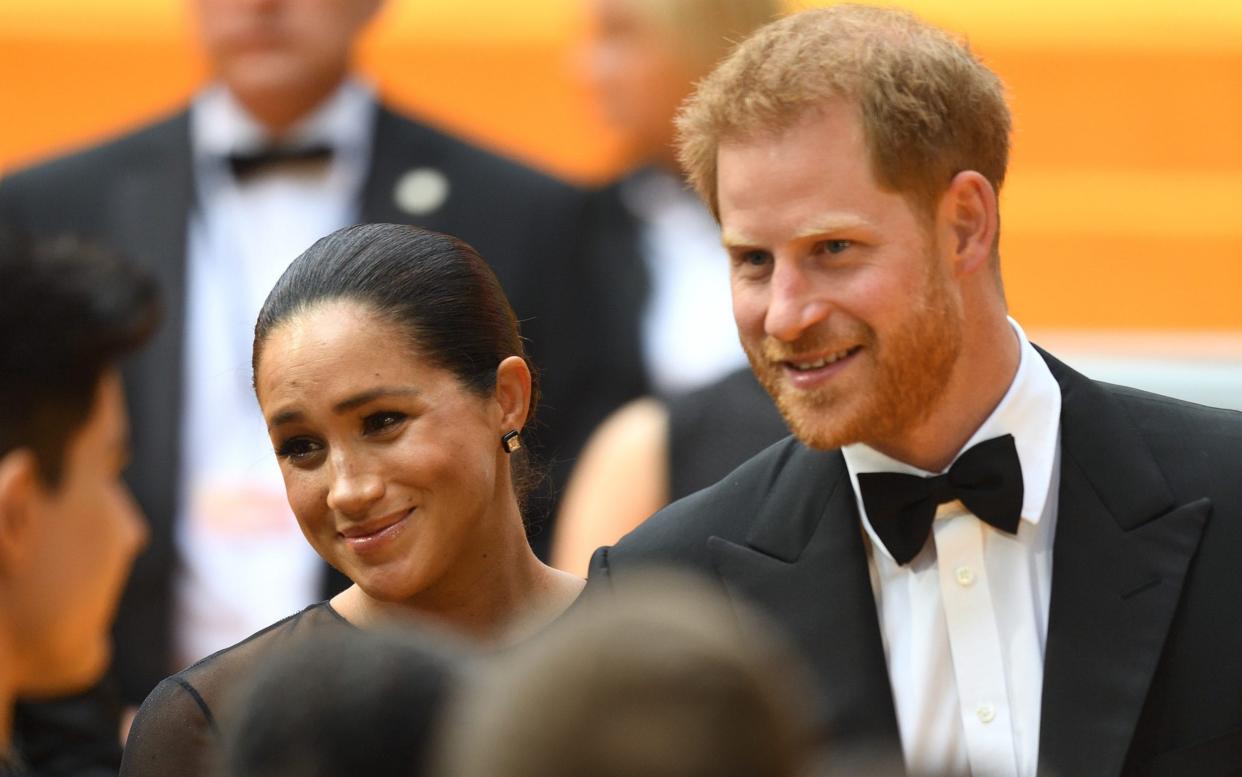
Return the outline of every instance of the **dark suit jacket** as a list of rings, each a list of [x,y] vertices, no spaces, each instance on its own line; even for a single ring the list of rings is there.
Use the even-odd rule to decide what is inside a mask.
[[[622,200],[621,189],[627,179],[623,178],[591,192],[588,196],[584,231],[588,246],[584,254],[588,262],[588,278],[594,290],[593,297],[598,301],[602,342],[607,343],[610,359],[617,373],[626,380],[624,391],[634,397],[650,393],[651,387],[644,360],[641,329],[643,312],[651,291],[651,285],[641,245],[642,224]]]
[[[1059,777],[1101,777],[1149,775],[1221,775],[1242,773],[1242,415],[1092,381],[1047,356],[1062,393],[1062,466],[1042,704],[1040,767]],[[649,564],[667,563],[694,568],[717,580],[729,597],[757,606],[787,629],[816,672],[823,727],[845,743],[897,742],[897,727],[858,515],[844,460],[839,451],[813,451],[790,438],[767,449],[717,484],[663,510],[613,547],[599,550],[592,561],[590,591],[620,584]]]
[[[171,579],[175,565],[172,524],[177,504],[188,214],[194,205],[188,113],[183,113],[96,148],[13,174],[0,183],[0,220],[39,236],[72,232],[92,238],[149,266],[158,275],[166,294],[167,321],[151,345],[127,368],[126,379],[133,429],[133,461],[128,478],[151,523],[151,546],[137,562],[118,617],[116,666],[127,701],[136,703],[173,668],[170,664]],[[598,420],[633,394],[617,391],[605,350],[599,347],[598,310],[580,258],[584,197],[579,191],[379,107],[370,166],[361,201],[362,221],[410,223],[459,236],[476,247],[493,266],[520,319],[535,364],[544,375],[544,394],[533,430],[537,451],[563,459]],[[447,202],[434,212],[413,219],[394,204],[394,186],[404,173],[420,166],[438,169],[450,180]],[[545,549],[550,531],[537,525],[531,535],[537,551]]]

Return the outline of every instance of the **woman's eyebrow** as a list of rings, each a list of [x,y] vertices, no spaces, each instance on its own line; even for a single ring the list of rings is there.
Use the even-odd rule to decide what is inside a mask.
[[[270,430],[282,425],[302,420],[304,417],[300,411],[294,410],[284,410],[273,415],[270,419],[268,425],[268,429]]]
[[[382,397],[395,396],[415,396],[421,393],[419,389],[411,387],[378,387],[354,395],[339,402],[333,406],[333,413],[340,414],[350,411]]]

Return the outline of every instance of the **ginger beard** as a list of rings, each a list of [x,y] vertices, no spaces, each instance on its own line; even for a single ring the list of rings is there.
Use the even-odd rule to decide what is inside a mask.
[[[929,245],[926,258],[928,270],[922,296],[909,300],[905,315],[883,334],[857,318],[836,314],[788,344],[765,335],[759,343],[742,342],[755,375],[773,399],[795,436],[808,447],[829,451],[858,441],[883,450],[885,441],[899,437],[928,418],[938,406],[962,347],[964,319],[959,299],[950,293],[949,283]],[[837,351],[861,345],[844,372],[823,386],[812,390],[798,389],[787,380],[785,361],[795,361],[803,354]]]

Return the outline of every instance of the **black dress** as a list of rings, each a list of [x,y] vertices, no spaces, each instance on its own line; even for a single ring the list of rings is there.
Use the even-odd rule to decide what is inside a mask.
[[[328,633],[356,629],[325,601],[313,605],[260,631],[243,641],[209,656],[158,684],[143,703],[135,719],[126,744],[120,772],[124,777],[211,776],[222,744],[220,716],[232,692],[275,650],[288,648],[303,640],[319,638]]]

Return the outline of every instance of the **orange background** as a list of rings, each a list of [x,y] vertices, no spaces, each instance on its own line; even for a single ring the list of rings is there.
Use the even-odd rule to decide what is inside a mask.
[[[983,0],[915,0],[904,5],[964,35],[1010,88],[1016,124],[1012,170],[1002,198],[1002,256],[1013,314],[1028,327],[1242,332],[1242,3],[1232,0],[990,2]],[[452,5],[446,0],[391,0],[362,45],[361,67],[392,102],[439,124],[567,178],[588,182],[606,177],[620,165],[616,142],[599,123],[572,73],[574,46],[583,32],[578,0],[482,0]],[[138,124],[180,104],[206,76],[182,0],[0,0],[0,171]]]

